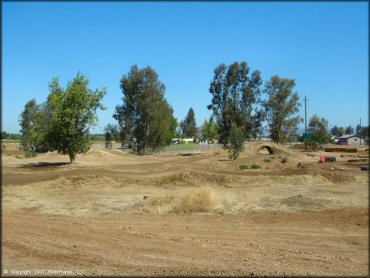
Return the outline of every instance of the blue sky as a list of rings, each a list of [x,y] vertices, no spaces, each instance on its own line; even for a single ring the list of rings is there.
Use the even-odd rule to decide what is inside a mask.
[[[308,99],[308,117],[317,114],[328,119],[330,125],[355,126],[361,116],[363,124],[368,124],[368,2],[309,3],[305,2],[258,3],[254,2],[215,3],[209,2],[132,3],[124,2],[83,2],[45,3],[41,2],[21,3],[3,2],[2,27],[2,82],[2,127],[6,132],[19,132],[18,118],[28,100],[35,98],[39,104],[47,99],[48,84],[54,76],[59,76],[63,86],[80,71],[90,79],[91,89],[107,87],[108,93],[103,102],[107,110],[98,112],[99,124],[91,131],[100,133],[106,124],[115,122],[112,116],[115,106],[121,103],[122,93],[119,87],[119,79],[136,63],[140,68],[149,65],[157,71],[160,79],[166,86],[166,98],[174,109],[175,117],[182,121],[190,107],[194,108],[198,126],[211,115],[206,107],[212,100],[208,90],[215,67],[221,63],[229,64],[235,61],[247,61],[252,71],[257,69],[261,71],[264,82],[274,75],[296,79],[296,88],[302,99],[306,95]],[[303,105],[300,114],[304,116]]]

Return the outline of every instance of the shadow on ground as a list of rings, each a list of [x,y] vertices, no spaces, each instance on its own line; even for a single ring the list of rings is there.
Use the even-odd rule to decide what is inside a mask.
[[[34,168],[51,167],[58,167],[67,165],[71,165],[70,164],[69,162],[38,162],[36,163],[30,163],[21,165],[22,168]]]

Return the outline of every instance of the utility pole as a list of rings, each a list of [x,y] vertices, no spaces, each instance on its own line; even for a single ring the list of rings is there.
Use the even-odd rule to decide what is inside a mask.
[[[307,151],[307,104],[308,98],[307,100],[306,95],[304,99],[305,107],[305,135],[304,137],[305,151]]]
[[[359,133],[360,141],[360,146],[361,144],[361,140],[362,132],[361,119],[360,117],[360,130],[359,131],[360,135]]]

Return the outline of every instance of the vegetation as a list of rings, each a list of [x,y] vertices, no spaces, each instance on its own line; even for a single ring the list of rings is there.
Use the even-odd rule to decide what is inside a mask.
[[[97,108],[104,109],[100,101],[106,93],[105,89],[92,91],[88,88],[89,82],[86,77],[79,73],[72,81],[67,84],[67,88],[63,89],[59,84],[59,80],[55,77],[49,85],[50,93],[46,103],[38,106],[34,98],[26,104],[25,109],[20,116],[21,133],[22,135],[21,144],[27,153],[33,154],[37,150],[56,150],[60,153],[69,155],[71,163],[75,160],[77,154],[87,152],[90,148],[90,140],[89,127],[96,124],[97,119],[96,112]]]
[[[22,136],[21,134],[13,133],[8,133],[4,131],[2,131],[1,135],[1,139],[12,140],[21,140]]]
[[[203,125],[202,130],[203,138],[208,141],[208,142],[213,143],[215,139],[218,139],[218,128],[219,130],[218,124],[214,121],[214,117],[212,116],[211,116],[209,121],[205,120]]]
[[[230,136],[230,143],[228,147],[229,155],[229,159],[230,159],[234,160],[238,158],[240,152],[243,150],[244,146],[244,141],[243,130],[240,128],[234,127],[231,129]]]
[[[116,125],[109,124],[104,128],[105,136],[105,148],[112,148],[112,141],[117,140],[119,139],[119,135],[118,126]]]
[[[213,198],[210,191],[205,189],[189,193],[177,201],[177,203],[173,206],[172,211],[174,213],[187,213],[206,212],[210,211],[214,202]]]
[[[313,115],[310,120],[309,125],[309,131],[310,137],[307,141],[307,144],[314,150],[315,150],[319,147],[321,147],[325,144],[331,142],[330,134],[328,131],[328,122],[325,118],[321,118],[316,115]]]
[[[299,96],[297,92],[292,92],[296,82],[292,79],[281,78],[278,76],[273,76],[269,82],[267,83],[264,91],[267,95],[268,99],[262,103],[266,114],[266,118],[270,131],[272,140],[277,143],[285,141],[288,137],[295,136],[298,129],[298,124],[303,120],[296,114],[299,110]]]
[[[36,104],[36,100],[32,99],[26,103],[24,110],[21,114],[19,121],[21,128],[21,135],[22,133],[21,142],[22,149],[26,151],[26,157],[33,157],[37,146],[41,145],[42,139],[42,135],[39,130],[40,106]]]
[[[237,63],[236,62],[228,66],[224,64],[219,65],[214,71],[214,77],[209,90],[212,96],[212,102],[207,108],[212,111],[218,125],[218,130],[220,143],[226,145],[230,143],[231,139],[231,134],[234,127],[242,130],[243,139],[254,138],[260,131],[263,118],[263,112],[257,108],[260,101],[260,87],[262,80],[258,70],[249,74],[250,70],[246,62]]]
[[[348,135],[350,135],[354,133],[353,127],[350,125],[345,129],[345,134]]]
[[[287,157],[284,157],[281,159],[281,163],[287,163],[288,159]]]
[[[262,161],[267,162],[269,163],[273,161],[270,159],[265,159]]]
[[[255,163],[251,165],[251,168],[254,169],[259,169],[262,167],[258,164]]]
[[[123,143],[127,143],[137,154],[143,154],[159,150],[166,145],[167,136],[169,131],[176,132],[174,123],[173,110],[167,102],[164,96],[165,92],[165,85],[159,81],[157,73],[150,67],[139,69],[136,65],[131,68],[130,72],[124,75],[121,80],[120,86],[123,93],[123,104],[116,107],[116,111],[113,117],[118,121],[120,130],[120,137]]]
[[[181,121],[180,125],[181,133],[183,137],[190,138],[194,137],[197,133],[197,129],[196,125],[195,114],[193,108],[190,108],[187,114],[187,115],[183,121]]]
[[[47,106],[51,113],[48,118],[50,123],[48,140],[51,144],[59,153],[68,154],[72,164],[78,153],[85,153],[89,150],[91,145],[89,133],[89,127],[96,124],[97,120],[96,113],[97,109],[105,109],[101,102],[102,99],[106,93],[106,89],[92,91],[89,87],[89,80],[83,75],[78,73],[76,77],[68,83],[65,90],[59,84],[59,80],[55,78],[50,84],[50,93],[47,102]]]
[[[249,169],[248,165],[244,164],[243,164],[238,167],[242,170],[244,170]]]
[[[191,143],[187,143],[189,144],[179,144],[166,146],[164,150],[169,151],[192,151],[199,150],[199,144]]]

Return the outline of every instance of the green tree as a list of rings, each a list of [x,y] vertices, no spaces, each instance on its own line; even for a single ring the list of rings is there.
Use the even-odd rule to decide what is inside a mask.
[[[219,127],[219,139],[221,143],[226,144],[230,142],[231,131],[234,126],[242,129],[244,138],[255,138],[261,129],[261,125],[264,117],[263,111],[258,109],[258,105],[260,102],[260,86],[262,82],[261,76],[259,70],[255,71],[250,74],[250,69],[245,61],[240,63],[236,62],[228,66],[224,64],[219,65],[214,71],[214,77],[209,90],[212,96],[212,102],[207,108],[212,111],[217,123]]]
[[[22,135],[21,140],[21,145],[24,150],[33,154],[35,153],[37,147],[42,144],[43,138],[43,134],[40,129],[40,120],[41,116],[40,105],[37,104],[35,98],[26,103],[24,111],[20,114],[19,122],[21,127],[21,131],[20,131]]]
[[[209,121],[205,120],[202,129],[203,136],[208,142],[212,142],[215,141],[213,140],[218,138],[218,126],[216,122],[214,120],[213,116],[211,116]]]
[[[310,120],[309,125],[309,132],[311,137],[310,138],[307,143],[310,146],[316,151],[317,147],[321,147],[325,144],[329,143],[331,141],[330,134],[328,131],[328,122],[325,118],[321,118],[316,115],[313,115]]]
[[[121,131],[121,140],[134,148],[132,149],[139,154],[156,151],[166,145],[168,138],[168,134],[169,130],[173,130],[174,122],[173,111],[172,107],[168,104],[164,96],[165,88],[164,84],[159,81],[157,73],[149,66],[140,70],[135,64],[129,72],[122,77],[120,84],[123,94],[123,104],[117,106],[113,117],[118,121]]]
[[[330,130],[332,131],[330,131],[333,136],[339,137],[339,133],[338,126],[336,125]]]
[[[182,132],[182,136],[190,138],[197,134],[197,128],[196,124],[195,115],[193,108],[190,108],[185,118],[180,124],[180,125]]]
[[[345,130],[344,127],[339,127],[338,130],[338,137],[343,136],[345,134]]]
[[[105,148],[112,148],[112,141],[115,140],[119,139],[119,133],[118,128],[117,126],[112,124],[107,124],[104,129],[105,136]]]
[[[345,132],[346,136],[348,134],[349,135],[354,133],[353,128],[350,124],[346,129]]]
[[[265,110],[267,122],[270,130],[272,140],[278,144],[288,138],[297,134],[298,124],[303,120],[295,113],[298,113],[300,104],[299,101],[299,96],[297,92],[292,92],[296,82],[292,79],[282,78],[278,76],[273,76],[269,82],[267,82],[264,92],[267,94],[267,99],[262,103]]]
[[[362,127],[362,131],[361,135],[366,138],[369,138],[369,126],[364,126]]]
[[[91,145],[89,133],[89,128],[97,123],[96,109],[105,109],[101,102],[102,99],[106,93],[106,89],[98,90],[92,91],[89,87],[89,80],[79,72],[76,77],[68,83],[65,90],[60,86],[58,78],[53,79],[49,86],[50,92],[47,102],[48,109],[51,113],[50,118],[50,127],[48,133],[48,139],[51,143],[54,149],[63,154],[69,156],[71,164],[75,159],[77,154],[81,153],[85,153],[90,149]]]
[[[178,124],[177,119],[173,117],[171,121],[170,119],[169,127],[166,132],[165,135],[165,140],[168,145],[172,138],[178,137],[177,130]]]
[[[244,146],[244,138],[243,129],[241,128],[236,127],[232,127],[230,134],[230,143],[228,147],[229,156],[230,157],[228,158],[233,160],[237,159],[241,151],[243,150]]]

